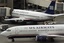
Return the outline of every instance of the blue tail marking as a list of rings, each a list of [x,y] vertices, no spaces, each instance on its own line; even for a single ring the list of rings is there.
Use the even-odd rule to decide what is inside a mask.
[[[54,0],[54,2],[53,0],[47,9],[45,13],[50,14],[54,14],[55,6],[56,1]]]

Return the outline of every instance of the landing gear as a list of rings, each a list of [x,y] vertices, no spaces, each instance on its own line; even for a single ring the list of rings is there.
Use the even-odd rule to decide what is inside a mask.
[[[54,42],[54,40],[55,39],[51,38],[51,41]]]
[[[12,40],[13,43],[15,41],[13,37]]]
[[[52,38],[48,38],[48,41],[54,42],[54,39]]]

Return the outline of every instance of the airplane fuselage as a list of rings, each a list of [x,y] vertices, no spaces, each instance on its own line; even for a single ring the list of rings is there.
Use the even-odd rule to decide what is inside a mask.
[[[43,20],[52,19],[54,17],[49,17],[47,16],[48,14],[40,12],[33,11],[25,10],[18,10],[14,9],[12,13],[12,16],[16,16],[17,17],[29,19],[38,20]]]
[[[18,36],[16,35],[21,36],[31,36],[36,35],[34,36],[38,35],[42,35],[40,34],[45,35],[49,34],[50,35],[54,34],[61,35],[59,34],[63,35],[64,33],[64,25],[33,25],[35,26],[29,25],[31,26],[18,26],[12,27],[8,29],[2,33],[4,36],[16,36],[14,35]],[[7,31],[10,30],[12,31]]]

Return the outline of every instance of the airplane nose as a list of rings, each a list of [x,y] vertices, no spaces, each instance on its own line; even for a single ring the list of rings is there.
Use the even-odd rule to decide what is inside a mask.
[[[1,36],[5,36],[6,35],[5,32],[1,32],[0,34]]]
[[[5,31],[4,31],[0,33],[1,36],[5,36],[6,37],[10,35],[9,32]]]
[[[3,35],[3,32],[1,32],[0,35]]]

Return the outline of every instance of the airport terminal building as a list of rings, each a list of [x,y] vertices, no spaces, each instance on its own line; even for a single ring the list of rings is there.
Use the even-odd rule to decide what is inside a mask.
[[[44,11],[45,9],[47,9],[48,6],[48,7],[51,1],[51,0],[0,0],[0,7],[9,7],[13,9],[28,9],[28,10],[38,10],[38,11]],[[55,7],[55,11],[57,11],[57,13],[63,13],[64,12],[64,0],[56,0],[56,7]],[[59,17],[59,19],[54,19],[58,22],[60,21],[61,22],[62,21],[64,23],[64,21],[62,21],[64,16],[63,17]],[[61,18],[61,20],[59,20]]]
[[[9,7],[13,9],[13,8],[20,9],[42,9],[42,10],[46,9],[49,5],[51,1],[52,0],[0,0],[0,7]],[[64,10],[64,0],[56,0],[56,8],[55,9],[60,12],[63,12]]]

